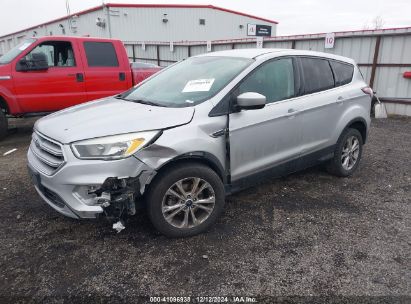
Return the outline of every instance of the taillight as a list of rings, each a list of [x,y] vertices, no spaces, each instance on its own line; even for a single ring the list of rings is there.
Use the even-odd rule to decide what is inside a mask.
[[[365,87],[361,89],[364,93],[371,96],[372,98],[374,94],[372,89],[369,87]]]

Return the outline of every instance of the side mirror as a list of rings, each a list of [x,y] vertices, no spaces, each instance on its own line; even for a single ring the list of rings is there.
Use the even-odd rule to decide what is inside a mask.
[[[258,109],[264,108],[266,103],[266,98],[264,95],[254,92],[246,92],[237,96],[237,106],[241,109],[249,110]]]
[[[49,67],[47,57],[44,53],[40,52],[38,53],[32,53],[31,55],[32,59],[30,60],[25,59],[27,58],[23,58],[19,60],[16,66],[16,70],[19,71],[35,71],[48,70]]]

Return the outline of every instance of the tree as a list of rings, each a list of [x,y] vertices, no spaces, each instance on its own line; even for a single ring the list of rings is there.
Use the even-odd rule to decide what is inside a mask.
[[[362,30],[371,30],[382,29],[385,23],[385,22],[381,15],[377,16],[371,21],[371,23],[370,25],[368,21],[366,22],[365,22],[362,28],[364,29]]]
[[[373,19],[372,24],[373,29],[382,29],[384,25],[385,21],[383,20],[382,16],[377,16]]]

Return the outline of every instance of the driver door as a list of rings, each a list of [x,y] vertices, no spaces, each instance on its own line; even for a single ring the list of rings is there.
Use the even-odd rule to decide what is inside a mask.
[[[37,46],[22,58],[29,60],[37,53],[41,53],[45,54],[48,61],[49,68],[47,70],[35,71],[18,71],[14,68],[13,77],[15,85],[15,93],[21,107],[25,113],[44,112],[49,112],[59,110],[86,101],[85,82],[82,65],[78,55],[77,49],[68,41],[46,41]]]
[[[231,179],[233,184],[240,183],[248,183],[247,178],[254,178],[258,175],[281,175],[292,171],[301,151],[301,137],[302,131],[301,118],[298,114],[301,107],[299,97],[297,99],[299,82],[293,57],[282,57],[265,62],[249,74],[246,79],[242,81],[234,92],[234,97],[246,92],[256,92],[266,96],[267,100],[264,108],[256,110],[243,110],[239,112],[230,114],[229,123]]]

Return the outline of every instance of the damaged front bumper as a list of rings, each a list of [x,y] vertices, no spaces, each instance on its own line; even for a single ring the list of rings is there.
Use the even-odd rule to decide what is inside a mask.
[[[50,176],[41,171],[41,167],[38,163],[38,159],[29,148],[28,155],[28,163],[29,171],[36,189],[39,194],[50,206],[63,215],[73,218],[95,218],[103,214],[114,217],[118,217],[118,213],[125,208],[131,208],[126,212],[133,214],[133,204],[136,197],[143,194],[145,187],[156,174],[154,170],[133,156],[124,159],[111,161],[95,160],[80,160],[75,157],[68,146],[62,146],[65,159],[65,164]]]

